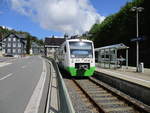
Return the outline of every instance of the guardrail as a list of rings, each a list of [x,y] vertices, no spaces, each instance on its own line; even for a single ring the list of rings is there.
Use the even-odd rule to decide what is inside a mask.
[[[71,102],[69,95],[67,91],[67,89],[64,82],[60,72],[58,66],[55,61],[51,58],[46,58],[51,61],[55,70],[57,75],[58,85],[59,96],[60,102],[60,112],[63,113],[75,113],[75,111]]]

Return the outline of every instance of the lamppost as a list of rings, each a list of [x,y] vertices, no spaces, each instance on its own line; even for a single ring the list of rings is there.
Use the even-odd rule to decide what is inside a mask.
[[[139,24],[138,20],[139,22],[139,12],[143,12],[141,11],[145,8],[141,7],[132,7],[131,10],[132,11],[136,12],[136,39],[137,37],[136,42],[136,55],[137,53],[136,58],[136,71],[139,72],[139,27],[138,22]]]

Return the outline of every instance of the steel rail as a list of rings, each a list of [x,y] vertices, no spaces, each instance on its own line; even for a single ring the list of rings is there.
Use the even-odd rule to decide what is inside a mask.
[[[110,88],[106,87],[106,85],[101,84],[94,80],[95,79],[89,78],[88,79],[89,81],[95,84],[95,85],[100,87],[101,88],[102,88],[107,91],[111,93],[110,94],[114,95],[113,96],[118,98],[120,102],[121,100],[122,102],[127,104],[126,108],[128,106],[131,108],[133,108],[133,110],[144,113],[148,113],[150,112],[149,109],[145,109],[145,106],[139,106],[133,102],[128,99],[123,97],[123,96],[118,94],[111,90],[112,89],[114,88]],[[77,82],[81,80],[77,80],[73,79],[73,81],[85,95],[93,104],[98,110],[100,113],[108,113],[100,104],[96,102],[94,98],[89,94],[88,93],[84,87],[80,85],[81,84]],[[88,83],[85,84],[88,85]]]
[[[138,101],[128,96],[123,96],[122,94],[124,93],[120,92],[118,93],[115,91],[113,91],[117,89],[111,87],[106,84],[105,83],[101,84],[94,80],[93,77],[90,77],[89,80],[94,83],[100,87],[102,87],[106,90],[110,92],[116,96],[120,99],[124,100],[128,105],[131,105],[136,109],[141,112],[148,113],[150,113],[150,107],[142,103],[141,103]],[[140,105],[141,104],[143,105]]]
[[[102,106],[98,106],[100,105],[96,102],[95,103],[95,99],[94,101],[93,98],[84,90],[85,89],[81,87],[79,83],[78,85],[78,81],[77,83],[76,80],[73,80],[73,81],[79,88],[85,95],[93,104],[97,109],[100,113],[106,113],[108,112],[104,111],[105,110],[100,107]]]

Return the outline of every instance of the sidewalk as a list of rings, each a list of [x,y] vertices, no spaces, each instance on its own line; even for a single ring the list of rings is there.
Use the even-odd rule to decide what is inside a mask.
[[[140,73],[136,72],[136,68],[135,67],[131,67],[129,66],[127,70],[126,67],[123,67],[119,69],[113,70],[115,69],[107,69],[101,68],[97,65],[99,64],[96,64],[96,71],[99,72],[112,76],[125,80],[141,85],[146,87],[150,88],[150,69],[146,68],[144,68],[144,73]]]

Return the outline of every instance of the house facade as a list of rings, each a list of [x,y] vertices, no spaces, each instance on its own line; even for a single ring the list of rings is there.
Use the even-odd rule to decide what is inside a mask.
[[[2,46],[2,51],[4,55],[10,55],[14,56],[17,55],[21,55],[25,54],[26,43],[25,38],[23,35],[10,34],[8,35],[4,38],[2,40],[3,45]]]
[[[0,42],[0,56],[2,56],[2,42]]]
[[[54,58],[54,54],[57,48],[59,48],[61,44],[65,41],[65,38],[57,38],[51,37],[53,38],[45,38],[45,56]]]
[[[41,46],[34,42],[32,42],[30,52],[30,54],[37,55],[39,55],[41,52]]]

